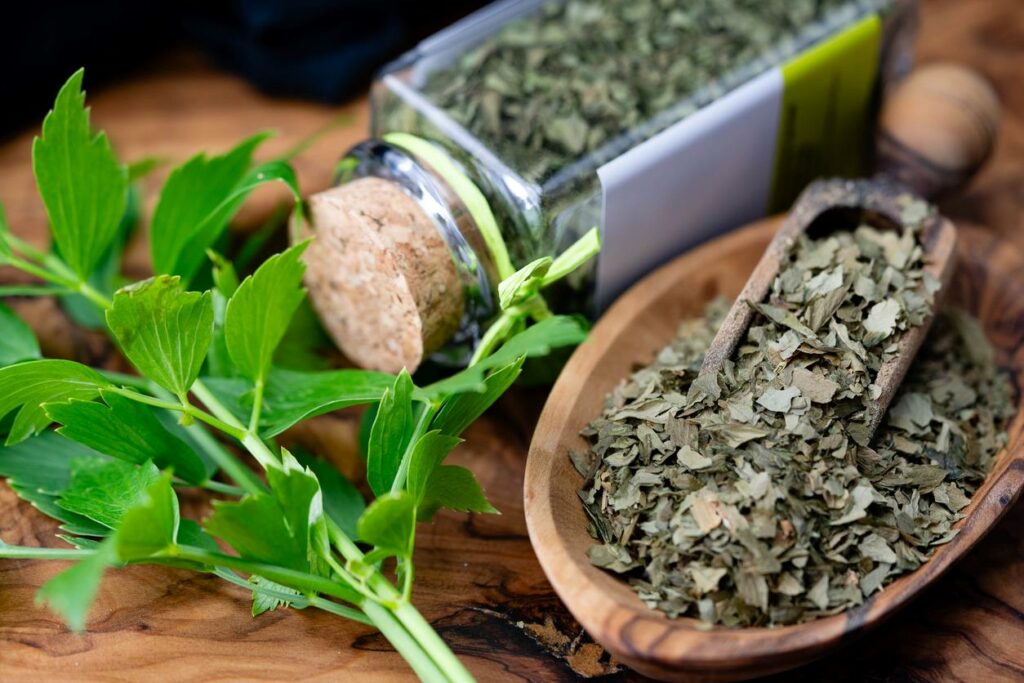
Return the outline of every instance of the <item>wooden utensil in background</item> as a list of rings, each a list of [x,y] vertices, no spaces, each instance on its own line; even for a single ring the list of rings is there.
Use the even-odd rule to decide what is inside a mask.
[[[1012,425],[1009,445],[999,456],[989,477],[973,498],[958,535],[915,572],[903,576],[865,604],[842,614],[784,628],[708,629],[691,618],[670,619],[644,605],[626,583],[589,563],[584,552],[594,542],[587,532],[588,522],[576,494],[581,482],[568,457],[569,450],[588,447],[578,432],[599,413],[603,398],[637,363],[646,362],[671,339],[681,318],[700,314],[708,300],[719,294],[736,296],[781,223],[778,218],[762,221],[681,256],[635,285],[613,305],[569,362],[549,396],[532,441],[525,474],[524,506],[531,542],[548,579],[577,620],[617,658],[644,674],[667,680],[735,680],[785,670],[818,658],[862,629],[878,623],[933,582],[989,530],[1024,488],[1024,414],[1019,413]],[[936,194],[949,190],[970,177],[988,155],[996,127],[999,107],[988,83],[965,69],[946,65],[921,69],[910,76],[889,99],[882,113],[878,147],[879,166],[917,189]],[[1024,287],[1024,257],[979,230],[962,231],[958,253],[962,266],[951,287],[971,313],[979,317],[1000,358],[1010,369],[1019,386],[1024,384],[1024,354],[1017,354],[1017,340],[1024,331],[1024,301],[992,303],[992,292],[1002,286]]]

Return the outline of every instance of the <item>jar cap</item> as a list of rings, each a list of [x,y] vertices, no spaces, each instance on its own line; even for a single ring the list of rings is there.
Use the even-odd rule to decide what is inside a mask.
[[[307,200],[306,220],[290,232],[297,239],[315,236],[304,256],[307,265],[306,282],[313,305],[330,336],[349,359],[361,367],[395,373],[406,367],[412,373],[424,359],[437,350],[458,330],[464,309],[464,292],[449,248],[432,219],[397,183],[379,178],[363,177],[314,195]]]

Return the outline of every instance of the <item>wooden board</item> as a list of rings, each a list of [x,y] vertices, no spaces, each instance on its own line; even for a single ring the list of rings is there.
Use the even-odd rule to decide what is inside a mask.
[[[410,680],[411,674],[385,641],[368,628],[315,612],[282,612],[251,619],[245,594],[216,579],[163,568],[139,567],[112,573],[105,580],[85,635],[69,634],[50,613],[33,606],[33,593],[60,565],[0,561],[0,680],[333,680],[374,675],[374,680]],[[516,391],[467,431],[468,442],[453,454],[454,461],[474,469],[502,516],[440,515],[436,524],[421,528],[418,540],[416,604],[480,680],[573,680],[578,673],[607,674],[602,680],[633,680],[635,675],[615,669],[586,638],[552,593],[530,549],[522,514],[522,470],[530,435],[545,396],[543,391]],[[790,680],[1018,679],[1024,676],[1024,504],[1020,504],[968,559],[896,619],[843,652],[786,678]],[[91,94],[95,122],[109,132],[123,159],[132,160],[155,153],[177,161],[200,149],[221,150],[260,128],[277,128],[281,136],[267,145],[266,154],[277,153],[347,111],[352,124],[329,133],[295,162],[306,193],[326,187],[336,157],[368,129],[365,102],[339,109],[265,98],[191,55],[173,57],[123,83]],[[921,60],[959,59],[982,71],[995,81],[1006,111],[994,160],[965,195],[944,206],[951,217],[984,224],[1024,249],[1024,90],[1020,82],[1024,29],[1020,0],[925,0],[919,53]],[[29,159],[32,129],[0,146],[0,194],[15,232],[43,244],[46,221],[32,181]],[[12,302],[37,325],[47,353],[107,364],[118,362],[99,338],[73,329],[52,303]],[[356,413],[347,411],[318,420],[303,439],[351,473],[355,472]],[[34,545],[54,544],[51,524],[0,486],[0,536],[7,542]],[[264,192],[239,220],[240,228],[253,227],[282,195]],[[128,263],[133,274],[145,273],[145,244],[132,248]],[[4,270],[0,280],[10,283],[16,275]],[[159,176],[146,182],[151,191]]]

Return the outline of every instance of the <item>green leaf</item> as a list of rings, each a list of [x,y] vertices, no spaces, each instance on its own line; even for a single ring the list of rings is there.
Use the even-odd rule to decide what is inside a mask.
[[[204,261],[206,250],[214,244],[252,191],[266,182],[281,181],[290,189],[297,202],[301,197],[293,169],[284,161],[272,161],[250,169],[254,148],[269,136],[264,133],[249,138],[224,155],[207,159],[204,155],[198,155],[173,171],[164,187],[153,217],[151,242],[154,268],[157,272],[180,275],[188,282]]]
[[[404,453],[414,429],[413,416],[413,383],[408,373],[404,369],[395,380],[391,389],[386,390],[382,396],[375,420],[371,430],[367,456],[367,480],[375,495],[379,496],[389,491],[399,468]]]
[[[240,207],[242,200],[233,203],[225,201],[250,169],[254,149],[269,137],[267,133],[260,133],[245,140],[225,154],[207,158],[205,153],[198,154],[171,171],[163,187],[152,217],[151,226],[151,254],[154,271],[163,274],[179,274],[188,279],[192,273],[184,272],[179,266],[186,248],[191,240],[201,233],[213,234],[208,244],[213,243],[226,226],[232,214]]]
[[[282,467],[267,470],[272,493],[250,495],[237,502],[213,501],[214,513],[205,523],[205,529],[235,549],[241,556],[292,569],[322,573],[316,550],[326,539],[322,499],[316,477],[286,453]]]
[[[70,533],[98,536],[105,536],[109,530],[85,517],[62,509],[58,505],[58,496],[71,485],[71,470],[72,462],[91,458],[97,462],[106,462],[110,459],[93,450],[63,437],[52,431],[48,430],[11,446],[0,447],[0,476],[6,477],[12,490],[21,498],[48,516],[63,523],[62,529]]]
[[[442,507],[462,512],[499,513],[488,501],[471,471],[463,467],[442,465],[435,469],[429,480],[417,509],[417,518],[422,521],[427,521]]]
[[[100,389],[110,386],[104,378],[89,367],[71,361],[43,359],[17,364],[0,369],[0,418],[18,410],[6,442],[10,446],[40,431],[51,422],[43,407],[44,403],[66,401],[72,399],[92,400],[98,396]]]
[[[196,379],[212,339],[213,329],[213,307],[210,293],[185,292],[180,289],[179,277],[157,276],[120,290],[116,293],[112,308],[107,311],[107,322],[125,355],[142,374],[177,396],[184,397]]]
[[[72,476],[70,486],[59,495],[58,504],[62,509],[81,515],[112,529],[116,528],[127,510],[136,505],[148,487],[160,477],[159,470],[149,462],[140,466],[116,460],[104,462],[90,459],[72,461]]]
[[[54,576],[41,587],[36,596],[36,605],[45,604],[65,621],[71,630],[78,632],[84,630],[88,610],[93,601],[98,590],[100,581],[106,568],[117,560],[113,544],[109,540],[96,546],[96,552]]]
[[[25,487],[51,495],[60,495],[71,483],[71,461],[92,458],[99,462],[109,461],[108,458],[93,450],[61,436],[54,432],[48,430],[14,445],[0,447],[0,476],[7,478],[11,484]]]
[[[37,184],[51,224],[51,231],[61,255],[71,269],[83,280],[87,279],[116,234],[127,200],[127,171],[117,160],[104,133],[93,135],[90,130],[89,113],[84,104],[84,94],[81,90],[83,71],[79,70],[67,81],[58,94],[53,109],[43,121],[42,135],[34,140],[32,152],[33,166]]]
[[[425,387],[423,391],[428,398],[441,397],[465,391],[481,391],[485,390],[484,379],[487,371],[493,368],[505,366],[523,357],[529,358],[547,355],[552,349],[580,344],[586,337],[587,327],[585,322],[574,316],[553,316],[530,326],[507,341],[499,349],[476,364],[450,377]]]
[[[428,432],[419,438],[413,447],[411,455],[406,488],[418,503],[422,498],[432,474],[448,455],[462,440],[454,436],[443,434],[438,430]]]
[[[281,607],[290,607],[293,601],[305,602],[304,596],[298,591],[274,582],[259,576],[250,577],[249,582],[252,586],[253,601],[251,611],[253,618],[267,611],[273,611]]]
[[[287,330],[292,317],[305,295],[301,285],[304,268],[301,257],[309,243],[304,241],[266,260],[254,274],[246,278],[228,302],[225,317],[224,332],[227,349],[239,372],[253,381],[261,380],[269,369],[274,352]]]
[[[320,484],[326,514],[332,520],[350,537],[355,537],[357,522],[366,506],[364,498],[357,488],[329,462],[298,451],[295,455],[300,462],[314,473]]]
[[[484,379],[484,390],[478,393],[470,392],[456,394],[445,401],[430,426],[449,435],[457,436],[485,412],[514,382],[520,373],[525,358],[521,358],[493,372]]]
[[[127,204],[115,235],[87,280],[88,284],[98,292],[108,297],[112,296],[115,290],[125,282],[121,269],[124,251],[129,240],[138,227],[140,211],[140,190],[136,187],[129,187]],[[79,293],[68,293],[60,297],[61,307],[75,323],[81,326],[106,332],[105,309],[89,298]]]
[[[260,432],[266,439],[276,436],[295,424],[310,418],[347,407],[379,401],[385,390],[392,387],[396,376],[379,372],[353,369],[313,372],[298,371],[272,368],[267,377],[264,393],[264,405],[260,421]],[[240,420],[247,420],[251,410],[253,385],[245,379],[204,377],[204,385]]]
[[[361,516],[358,525],[358,538],[362,541],[373,545],[376,549],[395,556],[406,558],[410,556],[415,522],[416,500],[411,494],[405,491],[394,493],[387,493],[376,498]]]
[[[63,426],[57,430],[62,435],[116,458],[136,464],[151,461],[161,469],[171,468],[177,476],[189,483],[197,484],[206,480],[207,472],[205,463],[184,441],[173,435],[165,428],[150,408],[110,391],[100,391],[105,405],[100,402],[73,400],[66,403],[46,404],[46,411],[49,417]]]
[[[0,366],[4,366],[27,360],[40,358],[41,354],[37,340],[31,328],[26,324],[7,306],[0,302]]]
[[[552,257],[544,257],[535,260],[517,271],[513,274],[499,283],[498,291],[500,309],[505,310],[522,303],[537,293],[543,284],[543,279],[553,262]]]
[[[180,517],[178,500],[172,486],[170,473],[163,473],[142,494],[133,506],[124,513],[115,535],[118,558],[124,562],[139,560],[148,558],[173,548],[178,537]]]

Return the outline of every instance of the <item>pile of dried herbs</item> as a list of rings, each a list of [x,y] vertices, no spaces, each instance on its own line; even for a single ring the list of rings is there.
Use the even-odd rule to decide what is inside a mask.
[[[540,183],[562,167],[702,91],[691,111],[740,83],[722,80],[740,68],[747,69],[746,78],[763,71],[772,52],[794,52],[801,29],[821,20],[847,0],[693,0],[683,3],[672,0],[572,0],[550,3],[523,18],[508,23],[496,35],[429,76],[422,90],[427,96],[529,179]]]
[[[904,213],[912,225],[901,234],[864,227],[815,240],[803,237],[794,247],[740,347],[719,375],[697,376],[703,357],[727,308],[721,300],[711,305],[703,318],[682,322],[677,339],[615,390],[602,413],[585,431],[592,449],[572,456],[586,480],[580,493],[599,542],[589,550],[592,563],[626,576],[643,601],[671,616],[686,615],[729,626],[790,624],[840,612],[859,604],[901,574],[913,570],[956,533],[954,525],[1006,440],[1005,427],[1013,411],[1009,382],[996,370],[990,347],[976,321],[958,309],[941,314],[883,423],[869,445],[862,422],[865,403],[874,393],[873,374],[893,351],[900,332],[929,315],[935,283],[923,273],[914,225],[924,213],[914,204]]]

